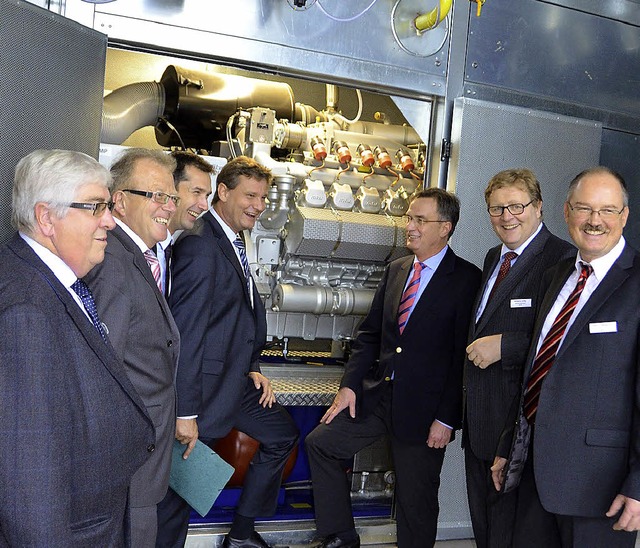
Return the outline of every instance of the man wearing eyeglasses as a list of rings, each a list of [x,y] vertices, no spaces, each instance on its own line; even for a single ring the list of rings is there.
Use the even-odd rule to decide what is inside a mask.
[[[132,546],[143,548],[155,546],[157,530],[157,506],[167,491],[175,426],[175,393],[174,380],[179,350],[179,334],[163,294],[163,284],[158,258],[153,248],[166,237],[168,224],[180,201],[176,194],[173,179],[175,160],[161,150],[127,149],[112,166],[114,215],[116,226],[108,235],[108,245],[104,262],[92,270],[87,279],[96,299],[99,313],[108,330],[108,335],[132,382],[145,404],[156,428],[156,438],[149,461],[134,475],[130,491]]]
[[[508,169],[498,173],[491,178],[485,191],[485,199],[492,227],[502,243],[488,251],[484,261],[482,286],[474,305],[474,316],[469,329],[468,358],[465,363],[463,440],[468,497],[474,534],[478,548],[510,548],[515,513],[516,493],[498,494],[494,489],[491,472],[495,451],[512,402],[517,397],[525,358],[530,344],[540,284],[544,271],[575,252],[575,248],[549,231],[542,221],[542,196],[539,183],[534,173],[527,169]]]
[[[316,429],[306,437],[306,446],[312,476],[317,532],[322,538],[321,548],[359,548],[360,542],[353,520],[348,482],[342,462],[386,434],[390,438],[396,476],[395,492],[398,547],[403,548],[424,548],[435,544],[439,509],[438,496],[441,469],[447,444],[452,440],[454,430],[460,426],[462,370],[472,303],[480,283],[480,269],[454,254],[447,244],[459,219],[459,201],[454,195],[436,187],[415,194],[407,211],[406,246],[412,254],[390,262],[376,291],[370,311],[360,326],[337,395]]]
[[[103,260],[109,230],[115,226],[110,211],[109,172],[92,158],[79,152],[60,150],[38,150],[23,158],[16,167],[13,195],[12,221],[18,232],[0,250],[0,456],[0,546],[129,546],[127,506],[128,489],[133,474],[149,457],[148,447],[155,442],[153,423],[109,342],[91,294],[83,280],[88,271]]]
[[[634,547],[640,523],[640,377],[638,373],[640,361],[640,255],[626,243],[622,233],[629,215],[627,186],[620,175],[603,166],[582,171],[571,183],[563,211],[570,235],[578,248],[578,255],[561,262],[545,274],[548,288],[539,306],[530,350],[526,361],[519,407],[504,434],[497,454],[511,459],[495,458],[494,475],[495,489],[508,488],[520,480],[513,546],[578,547],[583,548]],[[518,455],[508,449],[515,429],[518,436]]]

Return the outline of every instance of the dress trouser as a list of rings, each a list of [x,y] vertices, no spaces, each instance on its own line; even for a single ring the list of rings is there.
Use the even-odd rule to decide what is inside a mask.
[[[256,390],[252,383],[248,383],[244,398],[233,427],[260,442],[259,448],[254,456],[246,474],[242,492],[236,512],[247,517],[269,516],[275,512],[284,466],[298,439],[298,430],[293,420],[287,411],[276,402],[272,407],[263,408],[258,402],[262,391]],[[165,497],[158,506],[158,533],[156,546],[165,548],[183,547],[186,540],[190,514],[190,506],[170,488]],[[217,439],[199,438],[208,445],[213,446]]]
[[[518,500],[513,543],[514,548],[634,548],[637,534],[614,530],[612,526],[618,518],[594,518],[567,516],[547,512],[541,504],[536,486],[533,465],[533,438],[518,490]]]
[[[467,439],[464,452],[467,493],[474,535],[477,548],[511,548],[517,501],[517,489],[505,494],[497,493],[492,480],[490,467],[494,463],[479,458],[474,454]]]
[[[439,508],[438,497],[441,469],[446,449],[430,449],[425,442],[409,443],[399,440],[393,435],[391,427],[391,388],[389,388],[379,404],[371,415],[362,419],[351,419],[346,409],[329,424],[321,424],[306,437],[306,449],[311,469],[317,530],[318,534],[323,537],[354,528],[350,496],[350,486],[342,463],[387,433],[390,437],[396,476],[395,494],[398,543],[399,548],[424,548],[435,544]]]

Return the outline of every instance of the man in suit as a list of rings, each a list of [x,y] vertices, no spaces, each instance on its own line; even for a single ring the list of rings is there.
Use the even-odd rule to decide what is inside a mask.
[[[127,492],[133,473],[146,461],[155,442],[154,428],[144,406],[114,352],[95,311],[91,294],[81,278],[103,259],[109,230],[113,228],[108,171],[90,157],[78,152],[58,150],[38,150],[19,161],[14,181],[12,221],[18,232],[0,250],[0,423],[0,546],[121,547],[130,545],[127,510]]]
[[[178,406],[176,438],[186,446],[184,455],[187,459],[198,437],[209,446],[235,428],[261,442],[244,480],[244,486],[231,528],[223,543],[224,548],[263,548],[269,546],[254,529],[254,518],[274,514],[284,465],[298,438],[297,428],[288,413],[276,402],[269,380],[261,374],[258,360],[266,339],[266,319],[264,307],[250,272],[241,233],[252,228],[264,208],[272,173],[251,159],[239,156],[224,166],[218,176],[212,207],[196,222],[193,230],[183,233],[176,243],[173,255],[173,285],[169,300],[172,312],[183,336],[183,341],[177,378]],[[162,518],[158,545],[163,546],[183,546],[186,537],[190,507],[170,489],[160,511]]]
[[[168,484],[175,424],[175,394],[174,379],[179,351],[179,334],[161,290],[162,286],[158,261],[153,251],[154,246],[166,236],[168,222],[178,203],[172,176],[175,160],[158,150],[128,149],[112,164],[114,215],[117,226],[109,234],[105,260],[90,272],[87,280],[96,297],[99,313],[108,329],[109,337],[133,384],[143,400],[156,428],[155,451],[145,465],[134,475],[130,492],[133,547],[140,548],[155,546],[157,527],[157,504],[165,495]]]
[[[485,199],[492,227],[503,244],[490,249],[485,258],[481,288],[474,303],[474,316],[470,326],[464,377],[464,419],[463,430],[467,491],[474,534],[478,548],[510,548],[516,503],[515,492],[499,495],[494,489],[491,472],[500,434],[505,424],[511,403],[518,395],[524,362],[530,345],[539,288],[543,272],[561,260],[575,254],[575,248],[565,241],[551,234],[542,221],[542,197],[539,183],[533,172],[527,169],[507,169],[492,177],[485,191]]]
[[[639,347],[640,317],[640,255],[626,243],[622,233],[629,214],[626,185],[620,175],[603,166],[583,171],[571,182],[564,212],[570,235],[578,248],[577,257],[562,261],[545,275],[550,281],[537,315],[532,344],[526,363],[517,423],[513,422],[519,440],[530,440],[520,482],[514,538],[515,547],[633,547],[640,524],[640,471],[637,464],[640,457],[639,413],[640,405]],[[494,465],[494,481],[498,490],[505,479],[506,459],[498,457]],[[507,456],[509,447],[502,444],[497,455]],[[507,430],[503,440],[512,439]]]
[[[321,548],[360,547],[351,511],[349,484],[341,463],[385,434],[390,436],[396,475],[397,524],[398,544],[400,548],[432,546],[436,540],[440,475],[446,447],[460,423],[462,369],[472,304],[480,282],[480,269],[453,254],[447,243],[459,219],[459,202],[455,196],[441,189],[431,188],[415,194],[407,213],[407,248],[414,254],[390,262],[377,290],[370,310],[360,327],[335,400],[322,418],[319,426],[307,436],[306,445],[312,475],[317,531],[323,538]]]

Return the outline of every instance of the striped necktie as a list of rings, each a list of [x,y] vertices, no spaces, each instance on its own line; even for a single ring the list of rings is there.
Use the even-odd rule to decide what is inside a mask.
[[[407,323],[412,309],[414,305],[420,284],[421,271],[422,272],[426,265],[420,262],[415,262],[412,276],[407,286],[402,295],[398,311],[398,324],[401,335],[402,334]]]
[[[95,328],[97,329],[102,338],[105,343],[107,342],[107,337],[106,332],[99,318],[95,301],[89,288],[83,280],[77,279],[71,286],[71,287],[80,299]]]
[[[500,283],[507,275],[510,270],[511,266],[511,261],[518,256],[516,252],[510,251],[504,254],[502,263],[501,264],[495,281],[490,294],[487,300],[487,304],[491,300],[497,288]]]
[[[146,260],[151,270],[152,274],[157,286],[161,293],[163,292],[161,276],[161,271],[159,261],[155,254],[149,249],[143,253]]]
[[[243,240],[238,236],[233,242],[238,251],[240,258],[245,278],[245,281],[250,294],[251,294],[250,275],[249,265],[248,260],[246,254],[246,250],[245,245]]]
[[[581,263],[581,272],[577,284],[554,321],[541,346],[536,356],[527,382],[524,400],[524,413],[530,425],[534,423],[543,381],[553,364],[563,336],[569,321],[576,307],[587,280],[592,271],[592,267],[587,264]]]

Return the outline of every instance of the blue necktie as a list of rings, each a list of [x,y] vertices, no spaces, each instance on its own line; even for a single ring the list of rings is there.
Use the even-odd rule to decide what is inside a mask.
[[[95,328],[97,329],[105,343],[107,342],[107,336],[104,328],[98,316],[97,309],[93,296],[88,286],[81,279],[77,279],[72,285],[71,287],[81,300]]]
[[[241,262],[245,277],[246,284],[250,294],[251,294],[250,275],[249,265],[246,253],[245,245],[242,239],[238,236],[233,242],[235,246],[238,250]]]

